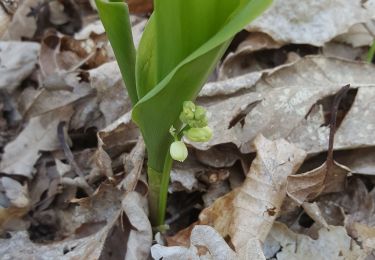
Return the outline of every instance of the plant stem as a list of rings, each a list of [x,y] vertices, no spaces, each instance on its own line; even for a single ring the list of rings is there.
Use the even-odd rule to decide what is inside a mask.
[[[168,152],[165,159],[163,172],[161,173],[155,170],[148,166],[148,178],[150,191],[149,194],[149,201],[150,217],[152,225],[156,227],[160,226],[164,224],[167,203],[168,189],[171,167],[172,169],[172,159]]]
[[[375,40],[374,40],[368,52],[367,57],[367,62],[371,63],[374,57],[375,51]]]

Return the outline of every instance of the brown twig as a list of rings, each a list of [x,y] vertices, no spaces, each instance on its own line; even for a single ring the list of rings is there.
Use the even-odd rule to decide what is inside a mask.
[[[337,122],[337,115],[339,106],[342,100],[347,94],[350,88],[350,84],[347,84],[340,89],[335,96],[334,99],[331,110],[330,126],[329,141],[327,159],[326,164],[327,162],[327,173],[329,173],[334,162],[333,159],[333,154],[334,138],[336,130]]]
[[[65,130],[66,122],[60,122],[58,125],[58,139],[62,148],[66,158],[74,171],[80,178],[82,182],[81,183],[82,187],[89,196],[91,196],[94,192],[94,190],[90,187],[85,178],[85,176],[75,161],[74,158],[73,154],[67,142],[65,134]]]

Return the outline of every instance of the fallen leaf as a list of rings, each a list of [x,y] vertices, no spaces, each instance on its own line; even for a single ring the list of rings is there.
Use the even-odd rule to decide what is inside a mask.
[[[247,242],[250,238],[264,241],[270,229],[280,210],[281,205],[286,195],[286,183],[287,177],[295,172],[303,162],[305,156],[304,152],[284,140],[271,141],[266,139],[261,135],[256,138],[254,143],[257,150],[257,156],[254,160],[245,180],[241,187],[216,200],[212,206],[203,210],[199,217],[199,224],[206,224],[214,227],[223,237],[229,236],[237,254],[246,249]]]
[[[275,40],[282,43],[291,43],[310,44],[316,46],[321,46],[336,36],[347,31],[352,25],[368,21],[374,17],[374,8],[371,0],[364,3],[360,1],[343,0],[337,0],[333,1],[323,0],[311,2],[301,2],[297,0],[276,0],[272,6],[261,16],[247,26],[247,31],[258,31],[269,34]]]
[[[40,49],[40,45],[38,43],[28,42],[0,42],[0,74],[2,75],[0,79],[0,89],[6,89],[10,93],[14,91],[27,76],[29,76],[36,66]]]
[[[276,258],[281,260],[288,259],[357,259],[363,259],[366,257],[366,253],[348,236],[344,227],[329,226],[329,229],[323,228],[319,230],[319,237],[316,241],[305,235],[297,234],[288,229],[285,225],[275,222],[265,243],[267,244],[270,238],[276,241],[280,246],[280,252],[276,253]]]
[[[131,13],[139,14],[150,13],[153,9],[153,2],[150,0],[128,0],[126,1],[129,6],[129,9]]]
[[[127,193],[125,197],[122,201],[122,208],[126,217],[129,221],[129,226],[125,228],[130,229],[129,235],[127,241],[126,249],[125,260],[142,259],[148,259],[150,254],[150,248],[152,244],[152,230],[150,222],[147,215],[147,198],[142,196],[136,192],[132,191]]]
[[[139,180],[142,172],[145,155],[146,152],[143,138],[140,136],[135,146],[132,150],[130,154],[124,157],[124,170],[126,175],[119,185],[123,190],[128,191],[134,191]]]
[[[21,175],[31,179],[33,175],[33,166],[40,156],[40,151],[52,151],[60,148],[57,136],[57,126],[60,122],[69,120],[73,112],[72,108],[68,106],[31,119],[27,125],[17,137],[16,139],[9,143],[7,145],[4,149],[4,153],[0,165],[0,171],[9,174]]]
[[[174,247],[167,247],[157,244],[151,247],[151,252],[152,256],[155,260],[166,259],[164,260],[181,259],[207,259],[228,260],[232,260],[237,259],[236,255],[227,244],[225,241],[212,227],[203,225],[198,225],[193,228],[191,233],[190,242],[190,248],[176,246]],[[199,252],[200,246],[207,250],[206,254],[201,255]]]
[[[247,153],[255,151],[251,145],[257,134],[262,133],[268,138],[284,138],[311,154],[326,151],[328,144],[328,127],[326,127],[323,112],[320,105],[311,115],[311,109],[315,107],[319,100],[334,94],[344,85],[350,83],[352,87],[358,90],[353,104],[336,132],[335,149],[348,149],[373,146],[375,138],[373,129],[375,125],[374,117],[370,117],[373,106],[370,105],[375,95],[374,82],[371,76],[374,72],[374,67],[369,64],[346,61],[334,58],[327,58],[316,56],[308,56],[292,64],[276,69],[261,78],[255,85],[243,83],[224,100],[216,97],[208,98],[201,98],[200,103],[207,108],[210,128],[215,129],[212,140],[205,143],[190,143],[197,149],[206,150],[216,145],[226,143],[232,143],[239,147],[242,153]],[[235,79],[217,83],[223,85]]]
[[[1,38],[3,40],[11,41],[11,40],[15,41],[19,41],[23,38],[29,38],[29,39],[33,37],[37,29],[37,22],[34,16],[29,15],[30,11],[35,9],[42,4],[43,0],[26,0],[21,2],[19,6],[6,30]]]
[[[369,21],[365,23],[356,24],[350,27],[348,31],[338,36],[334,39],[335,41],[342,42],[347,44],[351,44],[354,47],[366,46],[370,46],[372,44],[373,40],[373,36],[375,32],[375,27],[371,21]]]
[[[329,173],[327,173],[327,161],[319,167],[308,172],[302,174],[292,175],[288,177],[288,181],[287,190],[288,195],[300,204],[306,201],[310,201],[314,199],[318,196],[330,193],[339,192],[344,190],[348,173],[350,173],[350,169],[345,166],[338,164],[336,161],[331,168]]]
[[[228,55],[220,66],[218,80],[223,80],[255,71],[259,71],[259,65],[255,64],[252,66],[248,62],[247,56],[256,51],[267,49],[276,49],[281,48],[282,44],[276,42],[269,36],[267,34],[254,32],[256,33],[250,33],[245,40],[240,43],[235,52],[228,54]],[[254,69],[250,68],[250,67],[254,67]]]
[[[120,117],[114,122],[98,132],[97,135],[99,142],[103,147],[104,150],[108,153],[111,158],[115,157],[131,147],[137,142],[139,134],[139,130],[136,126],[131,120],[131,113],[129,112]]]

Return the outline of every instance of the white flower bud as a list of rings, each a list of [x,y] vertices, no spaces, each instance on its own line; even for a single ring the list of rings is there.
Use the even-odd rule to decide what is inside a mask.
[[[170,147],[170,154],[173,159],[178,161],[182,162],[186,159],[188,155],[188,151],[186,145],[181,141],[176,141],[172,143]]]

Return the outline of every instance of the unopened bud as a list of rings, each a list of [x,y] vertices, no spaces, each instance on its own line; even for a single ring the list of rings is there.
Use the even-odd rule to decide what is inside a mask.
[[[186,159],[188,155],[188,151],[186,145],[181,141],[176,141],[172,143],[170,147],[170,154],[173,159],[178,161],[182,162]]]
[[[207,126],[200,128],[191,128],[185,131],[184,130],[184,135],[190,140],[194,142],[205,142],[209,141],[212,137],[212,129]]]
[[[206,110],[201,106],[196,106],[196,108],[194,114],[194,118],[197,120],[201,120],[206,118]]]

